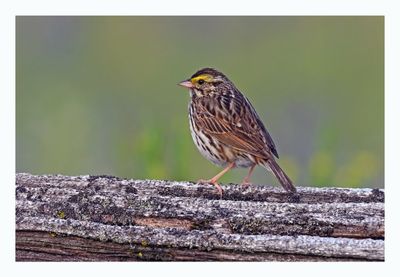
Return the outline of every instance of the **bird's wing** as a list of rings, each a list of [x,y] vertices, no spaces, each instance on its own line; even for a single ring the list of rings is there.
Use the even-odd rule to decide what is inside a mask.
[[[274,142],[271,136],[267,130],[266,129],[263,123],[256,112],[254,108],[248,99],[244,96],[245,99],[249,106],[250,106],[251,112],[253,115],[258,124],[256,125],[259,126],[260,130],[270,151],[278,158],[279,158],[279,156]]]
[[[205,98],[198,102],[196,113],[197,111],[196,122],[202,131],[214,137],[224,144],[234,148],[238,150],[252,154],[261,158],[268,158],[272,156],[271,152],[277,157],[276,149],[272,140],[251,104],[243,95],[239,94],[234,97],[219,96],[219,99],[209,98]]]

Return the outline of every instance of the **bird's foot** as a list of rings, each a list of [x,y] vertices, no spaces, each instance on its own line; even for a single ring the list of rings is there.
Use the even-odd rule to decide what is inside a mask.
[[[203,183],[201,184],[209,183],[215,186],[217,190],[220,197],[221,198],[222,198],[223,192],[222,188],[221,187],[217,182],[217,181],[213,179],[205,180],[201,179],[196,182],[198,183]]]
[[[243,181],[241,184],[242,191],[243,189],[244,191],[248,189],[252,183],[248,181]]]

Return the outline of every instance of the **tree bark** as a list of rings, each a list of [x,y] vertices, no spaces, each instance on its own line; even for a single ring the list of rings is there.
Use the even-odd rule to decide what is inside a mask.
[[[375,260],[384,261],[384,191],[379,189],[299,188],[297,193],[287,193],[279,188],[253,185],[244,192],[239,185],[232,184],[225,186],[222,200],[211,185],[186,182],[143,180],[130,180],[109,176],[78,176],[46,175],[38,176],[19,172],[16,176],[16,261],[48,261],[101,261],[150,260],[177,261],[182,260],[265,261]]]

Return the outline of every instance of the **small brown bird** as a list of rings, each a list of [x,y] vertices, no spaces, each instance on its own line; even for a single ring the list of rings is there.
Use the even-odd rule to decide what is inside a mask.
[[[226,167],[219,174],[208,180],[200,180],[201,183],[212,183],[217,189],[221,197],[223,192],[217,180],[233,167],[240,167],[251,168],[241,184],[246,189],[250,184],[250,178],[255,166],[260,165],[273,173],[287,192],[297,192],[289,178],[276,162],[274,157],[279,157],[273,140],[250,102],[224,74],[212,68],[203,68],[195,73],[188,79],[178,84],[189,89],[191,97],[189,105],[189,117],[191,134],[194,142],[202,155],[216,165]]]

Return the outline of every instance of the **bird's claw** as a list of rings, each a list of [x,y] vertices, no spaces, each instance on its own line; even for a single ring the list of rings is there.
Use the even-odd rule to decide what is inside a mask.
[[[241,183],[241,186],[242,190],[246,190],[250,187],[251,183],[246,181],[245,181]]]
[[[203,184],[208,183],[214,185],[217,190],[220,197],[222,200],[223,190],[219,184],[214,180],[213,179],[207,180],[206,180],[201,179],[197,181],[197,183],[201,183]]]

